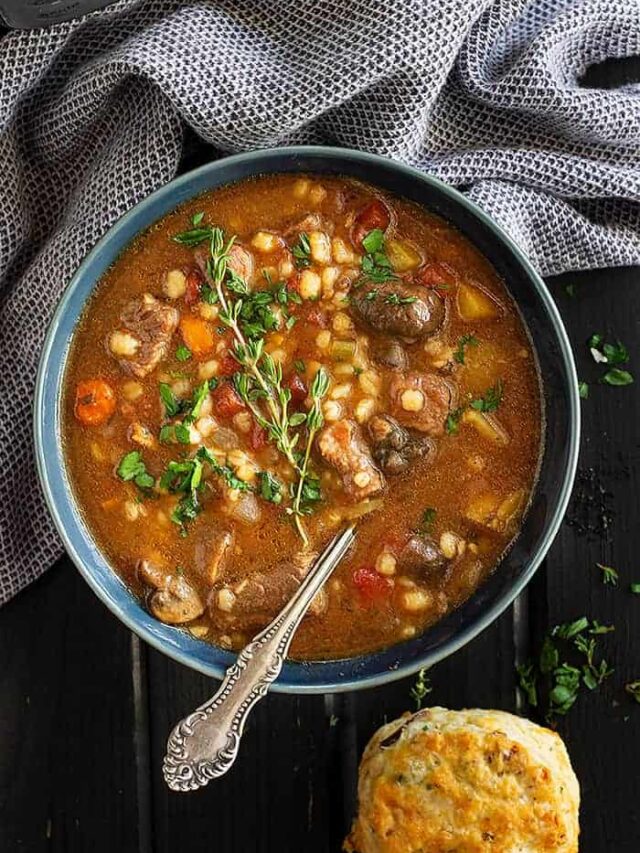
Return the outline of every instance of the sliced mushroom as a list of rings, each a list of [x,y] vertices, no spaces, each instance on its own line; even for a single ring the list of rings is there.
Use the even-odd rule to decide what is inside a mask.
[[[378,331],[412,340],[421,339],[438,331],[443,324],[445,317],[445,305],[443,299],[435,290],[402,281],[392,281],[381,284],[365,283],[354,292],[351,299],[351,307],[356,316],[370,327]]]
[[[401,371],[406,369],[408,361],[406,352],[398,341],[391,339],[374,347],[373,356],[375,361],[392,370]]]
[[[398,560],[401,570],[418,573],[422,576],[427,576],[442,572],[448,565],[448,560],[432,537],[426,534],[415,533],[409,540],[400,553]]]
[[[372,417],[368,424],[368,429],[372,442],[372,454],[375,461],[386,474],[397,474],[405,471],[413,460],[435,454],[436,448],[435,442],[428,438],[422,438],[416,439],[393,418],[387,415],[380,415]]]
[[[182,575],[170,574],[147,560],[141,560],[138,565],[138,576],[156,590],[149,596],[149,607],[154,616],[166,624],[183,624],[196,618],[204,612],[204,605],[195,589]]]

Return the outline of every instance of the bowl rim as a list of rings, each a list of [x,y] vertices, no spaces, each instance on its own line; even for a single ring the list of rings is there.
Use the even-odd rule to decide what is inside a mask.
[[[567,457],[554,513],[547,522],[537,548],[513,584],[466,626],[442,642],[440,646],[390,669],[343,678],[314,679],[312,683],[296,681],[295,672],[362,659],[366,660],[377,652],[331,661],[289,661],[270,689],[275,692],[299,694],[322,694],[364,689],[385,684],[411,675],[423,668],[432,666],[460,649],[492,624],[513,602],[530,580],[545,557],[558,531],[567,508],[577,468],[581,422],[577,373],[569,340],[558,309],[546,285],[526,255],[503,228],[481,208],[457,190],[435,177],[406,164],[375,154],[335,146],[297,145],[263,149],[222,157],[176,177],[142,199],[115,221],[82,260],[65,288],[49,323],[37,371],[33,412],[34,443],[38,476],[48,509],[68,554],[85,580],[105,605],[134,633],[159,651],[190,668],[217,679],[223,678],[227,666],[235,660],[235,654],[219,650],[221,662],[202,662],[186,651],[157,636],[109,595],[82,558],[66,528],[50,481],[45,444],[46,421],[57,417],[46,410],[45,401],[47,371],[58,327],[77,288],[87,276],[94,279],[83,301],[83,309],[100,279],[91,274],[91,269],[116,234],[148,207],[213,171],[239,164],[264,163],[252,175],[269,174],[269,159],[291,156],[292,162],[291,174],[301,170],[294,168],[296,157],[324,158],[342,162],[348,177],[350,161],[373,167],[384,165],[412,180],[430,185],[478,219],[515,258],[542,301],[557,337],[563,370],[570,380]],[[66,484],[61,501],[72,514],[79,511],[64,472],[59,473]],[[55,396],[55,405],[59,407],[61,398],[59,384]],[[158,219],[152,217],[138,234]],[[93,543],[87,542],[90,547],[106,559]],[[122,582],[122,589],[132,596],[126,586]],[[194,198],[203,191],[199,191],[186,198]],[[50,439],[58,445],[58,435]],[[370,182],[376,186],[374,175]]]

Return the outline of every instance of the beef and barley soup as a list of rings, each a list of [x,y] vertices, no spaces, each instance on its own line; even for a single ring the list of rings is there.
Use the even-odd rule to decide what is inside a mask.
[[[534,352],[515,306],[490,264],[450,225],[413,204],[349,179],[279,174],[211,191],[176,210],[137,238],[108,271],[86,309],[73,339],[66,376],[64,434],[69,475],[88,528],[119,574],[158,619],[226,648],[238,648],[269,621],[299,584],[317,553],[347,520],[358,520],[357,543],[315,600],[294,641],[293,656],[306,659],[348,656],[412,637],[465,600],[494,568],[518,531],[534,482],[541,446],[541,393]]]

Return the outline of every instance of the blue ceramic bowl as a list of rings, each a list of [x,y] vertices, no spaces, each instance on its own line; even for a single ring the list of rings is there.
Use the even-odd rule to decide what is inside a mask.
[[[521,534],[496,571],[469,600],[422,635],[375,653],[332,662],[287,662],[273,689],[296,693],[330,692],[364,688],[404,677],[453,653],[495,620],[525,586],[544,557],[562,521],[575,473],[579,439],[579,405],[575,367],[566,334],[554,303],[542,280],[507,234],[482,211],[455,190],[437,180],[408,167],[374,155],[334,148],[294,147],[248,153],[219,160],[180,177],[153,193],[120,219],[88,255],[67,288],[54,315],[43,350],[35,397],[35,442],[39,474],[49,508],[67,550],[87,582],[110,609],[131,629],[159,650],[190,667],[219,678],[234,659],[234,654],[193,638],[188,632],[167,626],[152,618],[109,566],[86,527],[67,478],[61,438],[61,389],[70,342],[84,306],[103,274],[135,236],[183,202],[206,191],[259,174],[286,172],[308,172],[349,176],[360,179],[421,204],[454,225],[489,259],[506,283],[522,313],[537,350],[545,394],[545,449],[537,485]]]

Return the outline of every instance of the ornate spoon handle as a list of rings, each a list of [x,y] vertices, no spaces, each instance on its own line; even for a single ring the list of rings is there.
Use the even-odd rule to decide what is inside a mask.
[[[294,634],[314,597],[354,540],[354,526],[350,525],[331,541],[315,563],[291,599],[276,618],[241,651],[236,661],[227,671],[219,691],[214,696],[177,724],[169,737],[163,767],[164,778],[171,789],[177,791],[194,790],[228,771],[235,760],[246,720],[252,708],[266,693],[270,685],[279,675]]]

